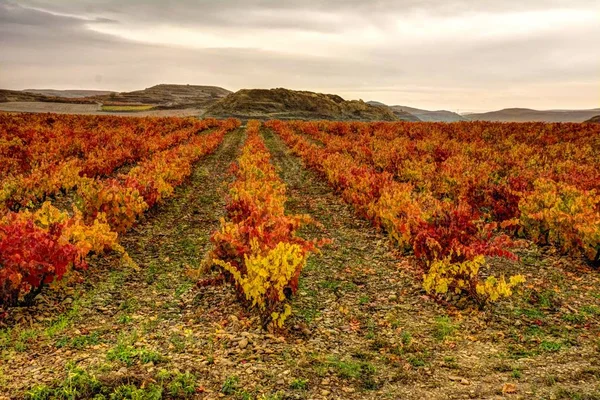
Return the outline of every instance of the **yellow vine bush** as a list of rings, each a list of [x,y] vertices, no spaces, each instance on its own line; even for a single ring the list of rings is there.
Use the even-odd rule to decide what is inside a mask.
[[[539,179],[534,182],[534,191],[529,195],[522,198],[519,207],[521,214],[520,218],[521,232],[539,243],[556,245],[562,252],[576,254],[581,250],[588,259],[596,262],[600,261],[600,197],[594,190],[584,191],[570,185],[545,179]]]
[[[19,219],[25,221],[29,220],[33,221],[35,225],[43,229],[48,229],[55,224],[59,224],[63,225],[60,240],[66,243],[70,243],[76,247],[78,254],[79,260],[83,263],[86,257],[91,253],[102,254],[103,252],[111,250],[121,254],[127,264],[134,265],[133,261],[129,257],[123,247],[118,243],[118,233],[113,231],[104,214],[99,214],[95,220],[89,224],[86,224],[81,212],[74,206],[72,217],[68,212],[60,210],[54,206],[49,201],[45,201],[39,209],[34,212],[28,211],[23,211],[18,213]]]
[[[480,255],[462,262],[451,262],[449,258],[434,261],[430,264],[428,272],[423,277],[423,284],[424,288],[428,293],[445,294],[449,292],[453,292],[457,294],[466,294],[473,299],[482,307],[488,302],[493,302],[502,297],[510,297],[514,288],[518,285],[525,282],[525,278],[521,275],[517,275],[511,276],[507,282],[504,276],[498,277],[490,276],[482,280],[480,274],[480,269],[485,263],[485,257]]]

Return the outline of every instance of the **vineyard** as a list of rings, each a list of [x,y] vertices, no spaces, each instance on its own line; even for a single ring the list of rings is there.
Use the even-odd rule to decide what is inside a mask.
[[[0,122],[3,134],[2,156],[7,161],[3,163],[2,202],[2,215],[0,243],[0,300],[4,308],[20,304],[28,305],[44,286],[61,279],[68,271],[87,268],[86,259],[91,252],[100,254],[108,250],[114,250],[124,255],[128,263],[133,263],[118,242],[118,234],[126,231],[145,210],[171,195],[175,186],[179,185],[191,172],[191,166],[197,159],[215,150],[226,132],[237,127],[237,121],[154,120],[140,121],[112,118],[52,117],[27,117],[25,121],[20,117],[5,117]],[[47,198],[60,192],[67,193],[72,190],[72,213],[55,207]],[[136,161],[140,163],[127,172],[112,176],[118,168]],[[211,128],[218,129],[204,136],[198,133]]]
[[[326,398],[600,398],[600,129],[597,124],[460,122],[454,123],[292,121],[248,121],[242,128],[239,120],[0,113],[0,399],[173,398],[299,399]]]

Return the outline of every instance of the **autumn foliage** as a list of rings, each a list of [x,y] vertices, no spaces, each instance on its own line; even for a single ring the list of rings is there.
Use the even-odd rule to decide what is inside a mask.
[[[86,259],[90,253],[100,254],[109,250],[120,252],[125,263],[134,264],[118,242],[118,235],[132,226],[144,211],[173,194],[173,190],[191,174],[193,163],[216,149],[227,132],[239,126],[239,120],[222,121],[173,118],[137,118],[64,116],[56,115],[0,115],[0,148],[2,183],[0,194],[0,308],[29,303],[46,286],[70,273],[87,267]],[[40,201],[49,198],[60,191],[74,194],[70,210],[61,210],[47,201],[40,205]],[[116,167],[140,161],[125,174],[114,174]],[[202,133],[210,128],[216,128],[212,132]]]
[[[200,158],[214,151],[218,146],[227,132],[239,126],[239,121],[235,120],[220,122],[221,126],[214,131],[205,135],[198,135],[192,138],[187,142],[166,150],[154,154],[150,159],[143,161],[131,169],[127,174],[108,179],[83,179],[77,189],[77,202],[85,217],[89,221],[93,221],[99,213],[104,213],[113,229],[120,233],[127,231],[144,211],[173,194],[174,188],[178,186],[191,174],[193,164]]]
[[[425,289],[435,293],[455,292],[467,294],[481,304],[511,294],[513,287],[522,282],[522,277],[495,277],[485,263],[485,257],[517,258],[511,251],[514,236],[537,239],[532,233],[536,226],[531,219],[532,215],[545,221],[552,220],[551,216],[532,212],[527,199],[536,197],[536,177],[566,180],[565,184],[576,189],[582,198],[577,201],[579,211],[569,206],[581,219],[570,217],[572,221],[580,221],[569,230],[563,225],[561,234],[550,235],[546,243],[559,244],[566,251],[582,251],[596,258],[593,233],[598,230],[598,207],[593,204],[595,185],[584,175],[563,174],[564,169],[587,171],[597,175],[598,159],[593,157],[593,147],[586,130],[577,125],[467,123],[461,124],[298,122],[271,121],[267,124],[303,159],[306,165],[325,176],[334,189],[363,216],[385,230],[404,250],[413,252],[424,271]],[[548,143],[576,153],[589,163],[584,167],[577,167],[572,163],[547,159]],[[569,141],[589,143],[586,147],[576,149]],[[566,152],[552,149],[552,153],[556,159]],[[532,148],[519,144],[520,140],[525,142]],[[581,224],[585,220],[593,226]],[[554,168],[561,165],[560,173]],[[559,219],[564,222],[564,212]],[[537,138],[525,137],[525,133]]]
[[[459,291],[467,293],[479,301],[494,300],[500,295],[509,295],[512,287],[521,281],[521,277],[506,280],[491,276],[485,264],[485,256],[515,257],[511,251],[514,238],[526,238],[542,245],[555,245],[560,251],[577,256],[582,254],[594,265],[600,262],[600,147],[598,127],[579,124],[513,123],[470,122],[466,123],[398,123],[288,122],[272,121],[267,124],[311,167],[326,177],[330,184],[362,215],[387,232],[402,248],[413,252],[423,265],[426,290],[433,292]]]
[[[117,168],[151,158],[154,154],[186,142],[197,133],[220,125],[215,119],[202,120],[175,118],[132,118],[105,116],[90,116],[37,114],[16,114],[12,115],[0,115],[0,158],[3,162],[0,168],[0,211],[17,210],[41,202],[48,196],[68,191],[82,184],[83,180],[98,178],[102,179],[112,174]]]
[[[35,212],[25,211],[18,213],[10,213],[0,220],[0,303],[6,306],[17,305],[22,298],[24,304],[29,304],[34,296],[46,285],[60,279],[73,268],[83,269],[87,267],[85,259],[92,252],[101,253],[107,250],[114,250],[124,255],[129,262],[123,248],[118,244],[117,234],[113,232],[102,215],[91,224],[86,225],[80,212],[75,210],[73,215],[58,209],[47,202]]]
[[[249,121],[247,129],[248,137],[242,149],[242,154],[232,169],[235,179],[230,188],[227,203],[227,218],[222,220],[220,229],[214,233],[211,239],[214,247],[210,255],[210,262],[220,268],[228,279],[233,282],[244,299],[260,310],[264,324],[271,322],[280,327],[291,312],[291,308],[285,300],[297,291],[300,273],[305,264],[308,254],[317,250],[318,243],[302,239],[296,235],[297,228],[311,221],[306,215],[285,215],[284,205],[286,200],[285,187],[270,160],[270,155],[259,134],[260,121]]]

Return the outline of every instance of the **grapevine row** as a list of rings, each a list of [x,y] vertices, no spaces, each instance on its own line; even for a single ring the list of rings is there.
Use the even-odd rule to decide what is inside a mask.
[[[220,129],[207,135],[196,136],[187,143],[159,152],[124,175],[111,179],[83,178],[77,190],[77,200],[72,213],[62,211],[46,202],[36,211],[9,212],[0,219],[0,307],[5,308],[18,304],[28,304],[44,286],[62,278],[69,271],[86,268],[86,256],[92,252],[99,253],[109,250],[120,252],[127,262],[131,262],[124,250],[118,243],[118,234],[127,230],[144,211],[161,200],[172,195],[174,187],[182,183],[190,174],[193,163],[205,155],[214,151],[222,140],[226,132],[239,126],[239,120],[220,121]]]
[[[130,151],[136,152],[138,147],[161,146],[161,141],[166,139],[172,133],[189,127],[199,121],[192,119],[186,119],[170,117],[164,118],[149,117],[143,118],[132,118],[109,116],[95,116],[44,114],[0,114],[0,178],[27,173],[33,168],[70,158],[84,158],[93,157],[95,153],[109,150],[119,152],[121,147],[129,148],[136,147]],[[208,120],[210,124],[214,126],[214,120]]]
[[[84,177],[108,176],[118,167],[149,157],[154,153],[188,140],[191,135],[217,125],[215,120],[182,120],[178,123],[165,124],[166,134],[161,134],[156,127],[164,121],[155,118],[154,125],[146,124],[138,126],[132,125],[102,128],[89,132],[76,129],[68,130],[64,136],[53,138],[48,146],[56,151],[35,152],[35,140],[27,146],[27,157],[23,156],[21,161],[28,165],[27,171],[19,174],[11,174],[4,178],[0,190],[0,209],[5,211],[18,209],[57,193],[61,190],[65,191],[76,187]],[[24,132],[35,132],[44,137],[43,130],[38,128],[34,121],[30,121],[31,130],[24,129],[20,132],[13,132],[13,138]],[[60,121],[62,117],[69,120],[69,116],[55,116]],[[10,119],[4,118],[5,123]],[[79,133],[70,135],[74,131]],[[20,119],[18,115],[14,117]]]
[[[311,221],[310,217],[305,215],[285,215],[286,189],[270,160],[270,155],[259,133],[260,121],[249,121],[247,128],[247,139],[242,149],[241,155],[232,168],[235,180],[230,186],[227,204],[227,218],[222,220],[220,229],[212,235],[211,240],[214,246],[209,258],[211,265],[218,267],[226,278],[235,285],[240,295],[253,306],[259,309],[264,324],[272,323],[280,327],[291,312],[291,306],[285,301],[298,290],[298,279],[309,253],[316,251],[320,243],[303,239],[297,236],[296,232],[299,227]]]
[[[112,229],[120,233],[127,231],[135,222],[139,215],[143,214],[146,210],[162,200],[171,196],[175,187],[179,185],[191,174],[192,166],[198,159],[213,152],[219,145],[227,132],[239,126],[239,121],[231,119],[220,123],[221,127],[212,133],[193,137],[189,142],[157,153],[150,159],[141,163],[126,174],[116,178],[106,179],[83,179],[77,189],[77,197],[76,201],[84,216],[89,221],[93,221],[100,214],[105,215]]]
[[[487,123],[459,124],[415,124],[389,124],[298,123],[294,128],[324,144],[329,153],[346,154],[366,165],[391,174],[396,181],[411,184],[414,191],[430,195],[439,201],[463,204],[470,209],[474,219],[480,218],[500,224],[508,233],[531,239],[541,244],[553,244],[565,253],[578,254],[583,253],[592,264],[600,262],[600,131],[596,127],[577,124],[509,124]],[[515,137],[527,143],[515,144]]]
[[[458,178],[468,168],[483,163],[487,172],[502,176],[520,176],[529,182],[539,178],[565,183],[583,190],[600,189],[600,159],[597,155],[600,150],[600,128],[592,124],[499,123],[483,122],[455,123],[369,123],[311,122],[296,124],[298,128],[317,139],[325,138],[330,148],[345,151],[378,168],[390,172],[400,179],[419,178],[421,184]],[[451,170],[446,167],[455,166],[462,167],[463,171]],[[427,164],[441,168],[427,168]]]
[[[457,292],[466,292],[480,304],[512,294],[512,288],[523,281],[522,276],[514,276],[507,280],[503,277],[490,276],[483,278],[481,268],[484,264],[484,256],[515,257],[506,249],[511,246],[511,238],[496,231],[497,224],[480,219],[467,205],[439,201],[429,193],[415,191],[411,183],[397,182],[389,172],[379,171],[364,163],[357,162],[353,156],[342,152],[331,152],[325,147],[313,143],[292,129],[293,125],[278,121],[271,121],[266,124],[275,131],[309,167],[321,173],[348,203],[352,204],[360,215],[370,219],[378,226],[383,227],[402,248],[412,250],[417,258],[421,260],[425,272],[424,281],[425,288],[431,292],[444,293],[451,289]]]

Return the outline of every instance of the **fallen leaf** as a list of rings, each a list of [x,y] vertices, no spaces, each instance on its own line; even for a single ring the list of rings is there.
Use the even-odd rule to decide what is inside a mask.
[[[517,392],[517,387],[515,384],[509,383],[505,383],[502,388],[502,393],[505,394],[513,394]]]

